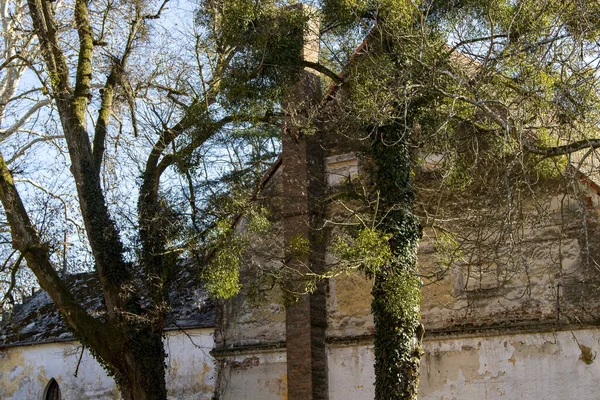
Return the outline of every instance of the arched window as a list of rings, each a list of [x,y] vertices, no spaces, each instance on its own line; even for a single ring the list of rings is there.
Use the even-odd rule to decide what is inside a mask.
[[[44,395],[43,400],[61,400],[61,394],[59,386],[57,382],[53,377],[48,383],[44,392]]]

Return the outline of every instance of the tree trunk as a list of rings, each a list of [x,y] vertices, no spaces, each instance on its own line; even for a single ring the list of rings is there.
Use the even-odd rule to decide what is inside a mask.
[[[411,178],[411,155],[407,136],[402,128],[397,126],[381,127],[371,147],[372,156],[376,166],[373,172],[376,182],[376,187],[381,196],[380,209],[389,210],[379,225],[384,232],[391,235],[389,242],[393,255],[393,261],[374,273],[372,310],[375,326],[375,400],[413,400],[417,398],[417,393],[421,353],[420,342],[420,312],[421,287],[417,265],[417,246],[421,235],[419,222],[412,212],[414,193]],[[387,143],[396,143],[392,147]]]
[[[373,289],[372,311],[374,316],[375,328],[375,395],[375,400],[410,400],[417,399],[417,394],[421,353],[420,342],[416,336],[420,326],[418,318],[418,305],[411,301],[420,289],[414,273],[410,274],[402,271],[404,266],[394,265],[389,268],[376,274]]]
[[[127,349],[120,358],[123,363],[122,372],[115,374],[115,378],[122,396],[124,400],[166,400],[167,394],[165,376],[165,359],[166,355],[162,340],[162,333],[154,332],[149,328],[145,329],[138,329],[132,335],[127,346]]]

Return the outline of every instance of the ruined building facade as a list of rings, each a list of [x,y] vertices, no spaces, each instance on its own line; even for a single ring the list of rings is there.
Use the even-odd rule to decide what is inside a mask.
[[[214,304],[201,288],[184,284],[175,305],[165,337],[168,391],[171,399],[270,400],[371,400],[374,396],[373,318],[370,311],[372,282],[359,272],[319,281],[313,291],[286,305],[286,292],[304,291],[300,277],[321,273],[335,260],[328,246],[347,210],[338,202],[323,202],[350,180],[367,172],[359,145],[344,138],[327,137],[322,130],[307,137],[298,129],[301,112],[286,121],[282,156],[265,177],[258,200],[270,211],[271,227],[268,233],[253,236],[241,270],[242,292],[234,298]],[[420,374],[420,398],[426,400],[477,399],[597,399],[600,363],[595,360],[600,343],[600,246],[596,224],[599,189],[592,174],[576,175],[579,196],[569,195],[549,184],[547,189],[540,189],[538,206],[523,209],[528,214],[513,240],[494,244],[493,252],[477,253],[470,233],[491,231],[495,226],[470,226],[462,216],[470,210],[456,208],[457,236],[443,235],[426,224],[419,250],[419,263],[423,276],[422,320],[426,331],[423,342],[424,354]],[[114,382],[68,332],[42,291],[27,303],[0,332],[0,398],[7,399],[61,399],[119,399]],[[288,107],[298,110],[320,100],[318,77],[306,71],[299,83],[298,96],[290,98]],[[298,272],[298,281],[291,279],[283,289],[276,285],[269,286],[266,276],[283,268]],[[309,238],[309,250],[293,258],[291,253],[298,238]],[[94,279],[85,275],[71,277],[73,287],[92,288]],[[242,217],[236,221],[236,230],[243,233],[246,222]],[[309,36],[306,58],[314,57]],[[102,308],[89,298],[87,308]]]

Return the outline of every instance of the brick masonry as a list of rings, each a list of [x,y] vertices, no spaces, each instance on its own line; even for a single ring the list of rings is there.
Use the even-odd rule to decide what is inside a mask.
[[[323,271],[325,252],[325,241],[322,228],[322,209],[318,201],[323,198],[325,183],[324,158],[319,133],[304,134],[315,130],[309,118],[311,106],[315,105],[319,97],[319,79],[316,75],[304,70],[298,84],[284,108],[286,112],[286,118],[282,134],[283,152],[283,222],[286,265],[292,273],[289,290],[303,292],[308,272],[319,272]],[[325,284],[320,282],[313,293],[300,296],[299,300],[286,308],[287,386],[289,400],[328,400],[327,358],[325,344],[327,318]],[[318,54],[318,40],[313,40],[309,34],[304,37],[306,53],[311,55]],[[294,247],[298,242],[308,240],[309,246],[308,252],[299,254]]]

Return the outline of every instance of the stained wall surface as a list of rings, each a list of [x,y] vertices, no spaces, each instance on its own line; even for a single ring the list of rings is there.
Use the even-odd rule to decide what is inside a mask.
[[[277,285],[264,277],[270,275],[266,272],[280,268],[284,259],[283,248],[283,225],[281,219],[282,199],[281,168],[273,171],[271,177],[265,184],[257,201],[268,209],[271,225],[269,230],[260,234],[252,234],[249,241],[249,247],[244,256],[243,264],[240,269],[240,280],[243,284],[239,293],[226,301],[220,301],[217,306],[217,328],[215,332],[216,347],[222,349],[278,343],[285,342],[285,309],[283,302],[282,294]],[[241,232],[245,231],[247,222],[243,217],[235,225],[237,231]],[[251,289],[255,289],[255,296],[248,296]],[[252,299],[259,296],[260,300]]]
[[[120,395],[113,381],[87,351],[82,352],[78,342],[65,342],[12,347],[0,349],[0,400],[32,400],[43,399],[45,388],[52,377],[57,381],[63,399],[93,400],[105,400],[120,399]],[[168,353],[167,364],[167,381],[169,398],[175,400],[208,400],[212,398],[214,387],[214,363],[208,352],[213,348],[212,329],[201,329],[182,332],[168,332],[165,339],[165,347]]]
[[[421,398],[427,400],[480,399],[540,399],[551,400],[568,399],[589,400],[598,399],[597,377],[600,372],[600,364],[595,360],[600,343],[600,330],[596,329],[495,336],[481,338],[447,339],[428,342],[421,370]]]
[[[597,377],[600,372],[600,363],[595,359],[600,345],[600,328],[591,328],[569,331],[509,334],[465,337],[457,336],[425,340],[419,391],[421,400],[461,400],[468,399],[487,400],[516,399],[531,400],[535,399],[554,400],[572,399],[585,400],[597,399]],[[248,399],[286,400],[285,350],[234,355],[228,358],[222,399]],[[364,342],[333,343],[328,346],[329,400],[372,400],[374,396],[374,357],[372,344]]]
[[[498,399],[543,399],[547,400],[570,399],[588,400],[597,399],[597,377],[600,373],[600,365],[596,358],[600,343],[600,327],[569,331],[491,334],[467,337],[456,335],[425,340],[421,371],[420,400]],[[0,398],[9,400],[42,399],[45,387],[51,378],[57,379],[64,399],[120,399],[112,380],[88,354],[84,352],[75,377],[80,351],[78,344],[72,342],[5,348],[0,353]],[[216,362],[222,365],[219,392],[224,400],[244,399],[285,400],[287,395],[287,381],[285,348],[233,353],[222,357]],[[167,376],[170,399],[211,399],[216,385],[215,362],[208,353],[213,346],[213,339],[209,329],[169,333],[164,344],[169,352]],[[372,344],[366,339],[352,341],[333,340],[327,347],[330,400],[373,400],[374,360]]]
[[[219,399],[226,400],[287,400],[287,369],[285,349],[257,352],[241,353],[224,357],[219,361],[223,367],[219,384]]]
[[[598,226],[591,210],[582,211],[581,202],[564,195],[542,194],[538,209],[531,211],[531,218],[520,228],[518,241],[485,243],[487,253],[470,248],[471,242],[450,244],[431,228],[425,227],[419,250],[419,263],[423,276],[422,318],[426,331],[421,372],[420,400],[473,399],[597,399],[593,386],[598,372],[595,357],[600,341],[600,329],[593,328],[600,320],[600,276],[594,260],[600,260],[600,244],[595,240]],[[327,282],[327,333],[328,381],[330,400],[372,400],[374,393],[373,319],[370,311],[372,282],[359,273],[339,275]],[[285,343],[284,317],[276,299],[250,312],[241,307],[235,318],[229,318],[229,349],[235,349],[234,368],[227,371],[226,399],[251,398],[285,399],[285,392],[267,389],[280,386],[272,382],[285,382],[285,350],[281,350],[278,358],[256,349],[247,351],[248,338],[267,330],[273,337],[262,344]],[[329,211],[332,221],[342,223],[346,217],[344,210],[331,205]],[[466,224],[465,238],[484,229]],[[459,248],[451,262],[444,260],[452,246]],[[350,178],[353,171],[341,168],[336,177]],[[595,192],[589,192],[590,199],[598,196]],[[329,253],[328,262],[334,263],[333,256]]]
[[[600,364],[595,358],[600,345],[600,329],[585,329],[573,331],[517,334],[496,336],[436,339],[424,341],[425,354],[422,360],[419,400],[462,400],[467,399],[488,400],[515,399],[531,400],[535,399],[554,400],[572,399],[585,400],[598,400],[597,378],[600,371]],[[372,383],[374,379],[373,365],[374,359],[372,345],[356,346],[338,346],[329,348],[329,376],[330,400],[373,400],[374,392]]]

